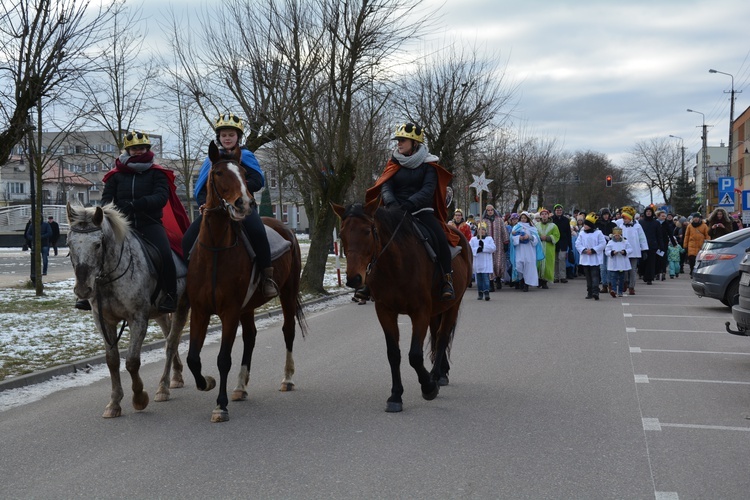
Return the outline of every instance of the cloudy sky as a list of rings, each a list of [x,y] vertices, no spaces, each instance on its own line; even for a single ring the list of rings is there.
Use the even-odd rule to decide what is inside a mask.
[[[750,0],[683,1],[669,0],[545,0],[425,0],[424,7],[440,7],[440,17],[431,19],[441,26],[437,38],[462,40],[498,55],[506,70],[506,78],[518,86],[517,103],[512,119],[534,135],[559,138],[567,151],[590,150],[606,153],[616,163],[640,140],[671,135],[682,137],[688,152],[695,154],[700,147],[701,114],[686,112],[688,108],[704,112],[710,147],[727,141],[729,128],[729,76],[709,73],[710,68],[734,75],[734,89],[739,92],[735,104],[735,118],[750,105]],[[144,3],[144,10],[156,18],[173,1],[152,0]],[[184,0],[179,4],[183,12],[198,11],[205,1]]]

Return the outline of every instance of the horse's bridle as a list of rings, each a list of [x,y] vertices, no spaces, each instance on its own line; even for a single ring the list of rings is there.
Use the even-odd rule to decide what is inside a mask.
[[[120,251],[117,263],[108,273],[103,272],[107,250],[106,241],[103,237],[101,241],[102,246],[101,259],[99,269],[100,271],[94,279],[96,287],[97,308],[100,324],[104,324],[103,318],[102,297],[101,288],[118,280],[125,275],[133,264],[133,254],[131,252],[128,264],[121,274],[111,279],[106,279],[117,270],[121,263],[124,252],[125,242],[120,245]],[[103,230],[101,226],[94,226],[82,228],[71,225],[70,230],[71,232],[83,234],[91,233]],[[110,348],[114,348],[120,340],[128,321],[124,320],[116,339],[111,344],[105,335],[105,341],[109,344]]]
[[[377,255],[373,255],[371,261],[368,265],[366,269],[366,275],[370,274],[378,259],[381,257],[388,247],[393,241],[396,235],[403,224],[407,217],[408,211],[404,211],[404,215],[403,216],[394,230],[391,235],[391,237],[386,244],[381,247],[380,251]],[[370,217],[371,228],[375,241],[378,242],[379,238],[377,230],[374,223],[374,218]]]

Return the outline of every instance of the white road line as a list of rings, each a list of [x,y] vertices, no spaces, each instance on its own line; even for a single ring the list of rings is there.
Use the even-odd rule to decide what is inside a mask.
[[[746,352],[736,352],[714,351],[681,350],[661,349],[651,349],[636,347],[631,347],[631,352],[643,353],[644,352],[674,353],[697,354],[712,354],[729,355],[750,356],[750,353]]]
[[[655,491],[655,500],[679,500],[679,496],[677,492],[663,492]]]
[[[673,318],[686,319],[690,318],[699,319],[723,320],[727,320],[727,316],[695,316],[673,315],[659,315],[637,314],[630,314],[630,316],[627,314],[624,316],[631,317],[645,317],[668,318]]]
[[[727,332],[724,330],[719,331],[697,330],[678,330],[658,329],[654,329],[640,328],[628,333],[656,332],[661,333],[689,333],[712,334],[724,334]]]
[[[662,423],[658,418],[642,418],[642,423],[644,431],[662,431],[664,427],[693,429],[714,430],[722,430],[733,431],[750,432],[750,427],[726,426],[696,424]]]
[[[712,383],[717,384],[740,385],[750,385],[750,381],[733,381],[713,380],[691,379],[664,378],[655,378],[646,376],[648,381],[682,382],[697,383]]]

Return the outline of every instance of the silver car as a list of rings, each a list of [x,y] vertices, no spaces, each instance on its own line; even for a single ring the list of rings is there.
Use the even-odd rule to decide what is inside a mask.
[[[750,250],[750,227],[727,234],[714,240],[705,241],[702,246],[697,256],[692,281],[692,288],[699,297],[708,297],[720,300],[724,305],[731,307],[738,303],[739,297],[740,275],[740,265],[744,259],[748,259],[750,254],[746,255],[746,251]]]

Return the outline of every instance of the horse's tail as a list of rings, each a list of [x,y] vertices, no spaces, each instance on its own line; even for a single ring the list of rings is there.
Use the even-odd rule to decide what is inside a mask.
[[[445,355],[446,360],[450,361],[450,353],[452,348],[452,344],[458,320],[458,317],[448,333]],[[437,346],[438,340],[431,331],[430,340],[430,359],[433,364],[436,358],[437,352]]]
[[[303,306],[300,293],[296,298],[296,303],[295,316],[297,320],[303,339],[308,333],[308,327],[304,313]]]

